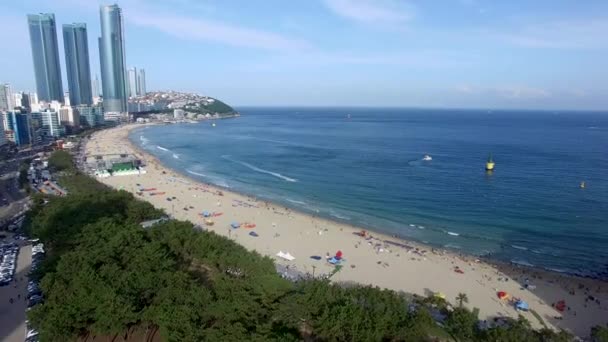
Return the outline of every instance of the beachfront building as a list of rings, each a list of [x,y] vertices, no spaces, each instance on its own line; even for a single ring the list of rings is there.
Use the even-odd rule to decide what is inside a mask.
[[[124,30],[122,12],[120,8],[116,5],[102,5],[100,9],[101,29],[101,36],[99,39],[99,47],[101,71],[104,113],[120,113],[108,116],[113,118],[127,112],[127,101],[128,95],[125,66],[126,62],[124,38]]]
[[[23,92],[18,92],[14,94],[14,101],[15,107],[20,107],[26,112],[31,112],[31,98],[30,94]]]
[[[63,91],[58,48],[55,19],[54,14],[44,13],[39,14],[28,15],[28,22],[30,38],[36,83],[37,93],[40,100],[48,102],[54,100],[61,102],[63,99]]]
[[[185,111],[182,109],[174,109],[174,119],[183,119],[185,116]]]
[[[63,31],[67,76],[69,91],[69,105],[74,106],[84,104],[92,104],[92,95],[89,58],[87,28],[85,23],[63,24]]]
[[[104,117],[103,108],[97,105],[93,106],[82,105],[80,106],[76,106],[75,109],[79,115],[80,124],[84,126],[93,127],[100,125],[104,123]]]
[[[48,109],[41,113],[42,129],[44,138],[48,139],[52,139],[60,137],[65,135],[65,128],[61,124],[58,111]]]
[[[39,112],[33,112],[29,113],[30,119],[30,128],[31,142],[33,145],[40,144],[44,137],[44,132],[42,124],[42,114]]]

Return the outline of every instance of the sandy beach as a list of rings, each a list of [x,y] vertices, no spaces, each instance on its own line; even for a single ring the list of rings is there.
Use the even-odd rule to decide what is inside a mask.
[[[608,324],[608,282],[574,277],[539,270],[477,260],[473,257],[461,255],[373,232],[364,237],[357,234],[361,229],[298,212],[278,205],[235,193],[194,180],[165,167],[155,158],[143,152],[130,143],[127,136],[129,131],[143,125],[127,125],[94,133],[86,146],[86,156],[102,154],[133,154],[143,161],[147,174],[110,177],[98,180],[115,188],[132,192],[136,197],[149,202],[178,219],[186,220],[234,240],[249,249],[274,258],[278,264],[287,265],[303,272],[318,275],[330,273],[334,267],[325,260],[326,255],[333,256],[339,249],[343,254],[343,268],[330,278],[337,282],[354,282],[423,295],[442,292],[448,301],[455,303],[455,297],[461,292],[467,294],[469,308],[479,308],[481,319],[490,319],[497,315],[515,317],[520,313],[530,321],[533,327],[542,328],[541,323],[531,312],[518,312],[507,301],[498,298],[497,291],[505,291],[513,298],[519,298],[529,303],[531,309],[537,312],[549,327],[565,329],[579,336],[588,336],[591,326]],[[206,225],[201,212],[217,213],[211,219],[214,225]],[[291,254],[295,259],[289,262],[276,256],[279,251]],[[563,299],[567,307],[562,313],[551,305]],[[231,228],[233,221],[242,225],[236,229]],[[143,188],[156,188],[152,191],[139,191]],[[310,256],[321,256],[319,261]]]

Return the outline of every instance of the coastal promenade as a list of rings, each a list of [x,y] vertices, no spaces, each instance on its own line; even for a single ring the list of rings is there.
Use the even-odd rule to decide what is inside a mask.
[[[127,125],[94,133],[86,146],[86,154],[134,154],[144,162],[147,173],[139,175],[110,177],[99,180],[113,187],[134,193],[136,197],[149,202],[176,218],[189,221],[234,240],[249,249],[274,258],[277,263],[311,274],[320,275],[329,273],[335,268],[325,261],[325,257],[341,251],[344,259],[343,268],[330,278],[336,282],[357,282],[426,296],[440,293],[453,303],[460,292],[468,295],[467,307],[479,309],[480,318],[489,320],[498,315],[517,318],[520,313],[530,321],[533,327],[540,328],[544,325],[566,329],[579,336],[588,336],[591,326],[608,324],[608,282],[573,277],[527,268],[484,262],[468,256],[454,254],[450,252],[372,232],[361,237],[361,229],[294,211],[282,206],[235,193],[193,180],[165,167],[155,158],[136,148],[128,139],[129,131],[142,125]],[[510,298],[518,298],[527,302],[541,318],[542,322],[530,312],[516,311],[508,301],[497,297],[499,290],[508,293]],[[292,254],[296,260],[288,261],[275,257],[279,251]],[[551,304],[564,300],[567,305],[562,313],[558,311]],[[213,221],[213,225],[206,225],[201,213],[206,212],[216,215],[207,219]],[[153,188],[156,195],[140,190]],[[231,228],[232,223],[240,223],[240,228]],[[310,256],[321,256],[319,261]]]

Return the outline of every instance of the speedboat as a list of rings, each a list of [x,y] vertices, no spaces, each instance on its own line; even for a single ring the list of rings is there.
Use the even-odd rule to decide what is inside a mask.
[[[431,161],[432,159],[433,158],[429,155],[427,154],[421,159],[424,161]]]

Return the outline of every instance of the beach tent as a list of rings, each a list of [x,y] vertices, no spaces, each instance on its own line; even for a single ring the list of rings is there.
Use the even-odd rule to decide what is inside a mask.
[[[320,256],[316,256],[314,255],[310,257],[311,259],[316,260],[320,260],[323,258]]]
[[[564,300],[559,300],[555,306],[555,309],[561,312],[563,312],[566,308],[566,304]]]
[[[235,229],[240,227],[240,224],[237,222],[232,222],[231,225],[232,228]]]
[[[438,298],[445,299],[446,297],[446,295],[440,292],[438,292],[433,295]]]
[[[333,265],[339,265],[341,263],[341,259],[334,256],[335,257],[333,257],[329,259],[328,260],[329,263]]]
[[[259,236],[256,232],[252,231],[249,233],[250,236],[257,237]]]
[[[204,217],[209,217],[212,215],[207,211],[205,211],[202,213]]]
[[[509,294],[504,291],[500,291],[496,293],[498,294],[497,295],[499,299],[505,299],[505,300],[509,298]]]
[[[518,300],[515,304],[515,308],[522,311],[527,311],[529,310],[529,306],[528,303],[522,300]]]
[[[343,251],[339,250],[336,252],[336,256],[335,254],[336,258],[340,259],[341,258],[342,258],[343,253],[341,252]]]

